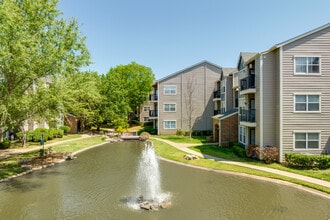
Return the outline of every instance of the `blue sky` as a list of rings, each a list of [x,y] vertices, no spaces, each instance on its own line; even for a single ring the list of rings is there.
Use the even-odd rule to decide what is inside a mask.
[[[87,68],[104,75],[112,67],[123,64],[127,64],[133,61],[151,68],[157,80],[161,78],[195,64],[205,59],[222,67],[236,67],[240,52],[260,52],[268,49],[276,44],[326,24],[330,22],[330,0],[324,0],[198,0],[85,0],[61,0],[58,6],[66,18],[76,18],[80,26],[81,34],[87,37],[86,43],[91,54],[93,64]]]

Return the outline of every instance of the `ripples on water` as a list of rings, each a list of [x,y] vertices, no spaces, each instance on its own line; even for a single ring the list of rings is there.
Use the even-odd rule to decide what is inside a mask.
[[[125,199],[131,198],[134,190],[140,155],[142,148],[139,142],[124,142],[115,144],[109,144],[78,155],[77,159],[18,178],[9,182],[0,183],[0,219],[121,219],[240,219],[330,219],[330,200],[290,187],[238,176],[221,174],[210,171],[199,170],[161,161],[159,165],[161,177],[161,186],[164,192],[171,192],[172,207],[158,212],[148,212],[129,209],[125,204]]]

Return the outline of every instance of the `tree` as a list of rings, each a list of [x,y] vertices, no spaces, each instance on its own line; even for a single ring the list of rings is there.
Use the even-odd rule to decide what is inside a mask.
[[[74,115],[81,120],[83,126],[89,127],[100,124],[103,120],[100,114],[100,109],[103,99],[101,95],[101,79],[99,75],[95,72],[79,72],[68,77],[63,77],[61,83],[62,83],[61,96],[61,101],[65,113],[70,113]],[[56,98],[59,98],[58,94]]]
[[[194,76],[191,76],[187,78],[185,95],[184,94],[185,100],[185,105],[187,116],[187,122],[188,126],[189,136],[191,139],[193,122],[194,114],[194,105],[193,101],[196,85],[196,80]]]
[[[115,68],[111,68],[107,74],[102,78],[103,94],[106,100],[106,111],[107,119],[112,122],[117,121],[127,120],[128,115],[132,113],[141,105],[147,101],[147,98],[152,89],[152,84],[154,80],[154,76],[151,69],[142,65],[138,64],[132,61],[129,65],[119,65]]]
[[[76,20],[67,21],[60,17],[61,12],[56,7],[58,0],[2,0],[0,3],[0,94],[2,98],[0,102],[0,129],[6,125],[18,125],[23,128],[22,123],[29,118],[38,114],[41,116],[48,114],[49,107],[53,107],[55,111],[59,110],[57,104],[49,105],[41,99],[49,91],[47,86],[41,86],[49,80],[54,80],[59,76],[65,76],[73,74],[81,67],[89,64],[89,54],[85,45],[85,38],[79,36],[78,27]]]

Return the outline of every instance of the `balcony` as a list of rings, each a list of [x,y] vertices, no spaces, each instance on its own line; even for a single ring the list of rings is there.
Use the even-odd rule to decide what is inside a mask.
[[[214,115],[218,115],[221,114],[221,110],[214,110]]]
[[[151,110],[150,109],[149,114],[150,119],[157,118],[158,116],[158,110]]]
[[[219,100],[220,100],[221,96],[221,90],[220,89],[215,91],[214,90],[213,98]]]
[[[158,94],[150,94],[149,97],[149,101],[158,101]]]
[[[256,110],[254,109],[245,109],[241,108],[240,111],[240,119],[241,125],[247,125],[245,126],[255,127],[256,125]]]
[[[256,92],[255,83],[255,75],[249,75],[249,76],[240,80],[240,86],[241,90],[240,94],[242,95],[250,93],[254,93]]]

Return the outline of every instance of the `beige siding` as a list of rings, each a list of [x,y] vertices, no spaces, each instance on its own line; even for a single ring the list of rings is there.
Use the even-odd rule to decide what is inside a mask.
[[[213,94],[215,82],[220,79],[220,73],[221,69],[207,63],[202,63],[202,64],[183,71],[171,77],[167,78],[159,83],[159,117],[159,127],[158,134],[175,134],[178,129],[188,130],[188,117],[186,100],[188,96],[187,93],[189,80],[193,80],[193,112],[192,117],[193,121],[192,126],[192,130],[212,130],[212,118],[214,109]],[[164,95],[164,85],[174,85],[177,87],[177,91],[176,95]],[[164,129],[164,120],[177,120],[177,129]],[[176,103],[176,112],[164,112],[164,103]]]
[[[276,71],[276,56],[275,51],[262,55],[263,65],[263,73],[262,71],[263,77],[263,95],[262,100],[263,104],[262,108],[263,114],[262,118],[263,126],[263,146],[268,146],[266,145],[275,146],[276,144],[276,102],[278,94],[276,92],[276,88],[277,82],[275,81],[277,72]]]
[[[283,112],[283,148],[284,152],[291,151],[293,150],[293,131],[297,130],[306,131],[321,131],[321,148],[326,148],[330,149],[329,137],[330,135],[330,67],[330,28],[328,28],[295,41],[283,47]],[[317,92],[321,94],[321,113],[294,113],[294,93],[314,93]],[[294,55],[313,56],[321,56],[321,75],[307,76],[302,76],[294,75]],[[315,150],[308,152],[312,153],[320,153],[322,150]]]

